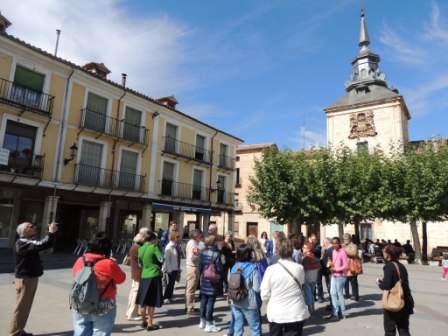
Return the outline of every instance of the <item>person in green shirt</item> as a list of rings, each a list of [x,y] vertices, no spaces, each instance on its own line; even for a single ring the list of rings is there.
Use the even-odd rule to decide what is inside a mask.
[[[153,318],[155,307],[160,308],[162,305],[162,274],[161,265],[162,267],[164,257],[158,245],[157,235],[150,231],[146,242],[138,249],[138,256],[139,262],[142,266],[142,270],[141,279],[136,301],[137,304],[141,305],[142,327],[148,330],[156,330],[160,328],[160,325],[153,323]],[[146,321],[146,313],[148,310],[148,318]]]

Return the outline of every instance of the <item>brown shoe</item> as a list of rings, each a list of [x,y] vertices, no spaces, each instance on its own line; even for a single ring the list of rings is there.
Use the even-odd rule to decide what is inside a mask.
[[[193,310],[188,310],[186,314],[189,315],[196,316],[200,315],[200,313],[198,309],[191,309]]]

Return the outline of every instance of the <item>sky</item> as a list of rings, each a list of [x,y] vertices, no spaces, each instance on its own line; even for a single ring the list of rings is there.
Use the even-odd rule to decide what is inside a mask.
[[[144,0],[1,0],[0,12],[14,24],[8,28],[8,33],[50,53],[55,51],[56,29],[62,30],[57,55],[78,65],[102,61],[112,72],[108,78],[120,84],[122,72],[127,74],[127,86],[153,98],[174,95],[179,102],[177,109],[219,129],[244,140],[246,144],[276,143],[279,148],[299,149],[326,145],[326,117],[323,110],[345,94],[345,82],[350,79],[352,59],[359,53],[360,10],[361,2],[352,0],[322,0],[316,1],[294,0]],[[389,86],[397,88],[404,97],[410,113],[409,132],[411,141],[448,136],[448,0],[364,0],[366,22],[371,43],[369,49],[382,57],[378,68],[385,74]]]

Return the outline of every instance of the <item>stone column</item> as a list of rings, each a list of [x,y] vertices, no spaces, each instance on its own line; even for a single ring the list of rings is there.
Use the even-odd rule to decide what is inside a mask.
[[[110,212],[112,203],[110,202],[101,202],[100,204],[99,219],[98,228],[98,232],[101,232],[106,231],[107,220],[110,216]]]
[[[210,214],[208,213],[203,215],[203,218],[201,230],[203,231],[203,235],[204,237],[208,236],[208,226],[210,222]]]
[[[44,209],[42,223],[41,231],[41,235],[44,236],[48,233],[48,224],[49,224],[55,220],[58,202],[58,201],[60,197],[58,196],[47,196],[45,199]]]
[[[201,213],[196,213],[196,227],[194,228],[199,229],[203,230],[202,229],[202,227],[203,215]]]
[[[229,212],[231,213],[228,213],[228,221],[225,232],[230,231],[233,236],[234,231],[234,227],[235,215],[233,212]]]
[[[150,229],[151,229],[152,210],[152,205],[148,203],[149,204],[145,204],[142,209],[142,220],[141,227],[146,227]]]
[[[185,213],[186,212],[180,211],[173,213],[173,220],[176,221],[177,225],[177,230],[180,231],[181,231],[184,225],[184,221]]]

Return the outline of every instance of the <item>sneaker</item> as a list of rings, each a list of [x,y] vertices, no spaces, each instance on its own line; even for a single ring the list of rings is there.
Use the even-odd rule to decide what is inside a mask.
[[[193,310],[189,310],[185,313],[188,315],[196,316],[200,315],[200,312],[198,310],[192,309]]]
[[[199,324],[199,328],[204,329],[206,325],[205,322],[206,321],[201,320]]]
[[[168,304],[172,302],[168,299],[165,299],[164,302],[164,304]]]
[[[441,280],[445,280],[446,282],[446,278],[441,278]]]
[[[221,328],[216,326],[213,324],[207,324],[205,327],[204,331],[207,332],[220,332],[221,330]]]

